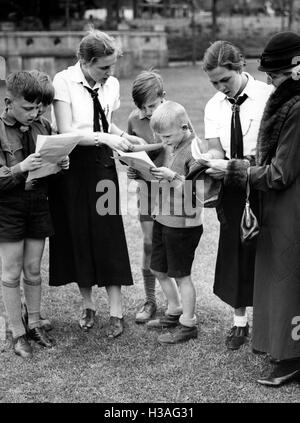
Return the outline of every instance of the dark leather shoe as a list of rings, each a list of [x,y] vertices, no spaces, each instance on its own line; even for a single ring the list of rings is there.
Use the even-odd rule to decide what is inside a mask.
[[[124,322],[123,318],[119,318],[114,316],[111,316],[109,320],[109,324],[106,333],[108,338],[115,338],[119,336],[123,333],[124,329]]]
[[[151,320],[146,323],[147,330],[148,329],[156,329],[173,328],[177,326],[178,326],[179,322],[180,315],[171,315],[165,314],[167,315],[162,316],[158,319]]]
[[[85,331],[87,331],[93,327],[94,325],[94,320],[96,312],[93,310],[88,308],[83,310],[82,316],[79,321],[79,324],[81,328]]]
[[[271,356],[269,356],[269,359],[270,363],[274,364],[278,364],[282,361],[277,359],[276,359]]]
[[[253,348],[252,349],[252,353],[256,355],[265,355],[268,353],[258,350],[257,350]]]
[[[36,342],[40,345],[47,348],[52,348],[55,344],[53,339],[48,335],[43,327],[35,327],[37,328],[29,329],[28,332],[28,337]]]
[[[31,346],[26,335],[23,335],[19,337],[13,339],[13,348],[15,353],[23,358],[31,358],[33,354],[33,351]]]
[[[276,366],[269,376],[257,380],[258,383],[267,386],[274,387],[278,387],[282,385],[293,381],[300,378],[300,360],[285,360],[276,365]]]
[[[196,326],[192,327],[187,327],[183,325],[179,324],[178,326],[166,333],[162,334],[158,337],[158,342],[161,344],[175,344],[188,341],[188,340],[192,339],[197,338],[198,333],[197,328]]]
[[[147,322],[155,315],[157,307],[156,308],[156,304],[151,301],[147,301],[142,307],[136,315],[135,322],[138,324],[142,324]]]
[[[235,350],[239,349],[243,344],[247,342],[247,338],[249,333],[249,327],[248,322],[245,327],[236,326],[232,327],[226,339],[225,343],[228,349]]]

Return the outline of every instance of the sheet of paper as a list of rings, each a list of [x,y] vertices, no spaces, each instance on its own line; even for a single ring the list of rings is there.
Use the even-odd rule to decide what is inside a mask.
[[[37,139],[36,148],[36,152],[39,152],[42,158],[43,162],[42,166],[38,169],[29,172],[28,176],[27,181],[47,176],[58,172],[62,169],[56,164],[69,155],[71,151],[75,148],[81,138],[81,135],[72,133],[67,134],[49,135],[38,135]]]
[[[123,152],[120,150],[115,150],[118,155],[114,157],[122,162],[138,171],[143,179],[147,181],[156,180],[156,179],[149,170],[153,167],[156,167],[145,151],[133,152]]]

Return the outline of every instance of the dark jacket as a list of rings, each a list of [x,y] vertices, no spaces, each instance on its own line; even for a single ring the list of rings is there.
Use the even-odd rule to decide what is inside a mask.
[[[297,319],[300,314],[300,136],[300,82],[289,79],[278,87],[270,97],[265,109],[258,138],[257,151],[257,165],[251,167],[250,182],[252,188],[260,191],[260,220],[261,228],[257,245],[255,274],[253,325],[253,348],[271,354],[274,358],[282,360],[296,357],[300,357],[300,341],[295,338]],[[246,181],[246,169],[248,165],[245,161],[231,160],[228,167],[228,173],[225,184],[244,186]]]
[[[28,173],[21,171],[20,162],[25,159],[22,143],[22,132],[15,125],[16,121],[12,118],[7,116],[5,111],[0,118],[0,197],[10,195],[18,195],[20,191],[24,190],[26,180]],[[38,134],[47,135],[51,135],[51,128],[49,123],[45,118],[41,118],[37,121],[32,123],[31,129],[34,139],[36,139]],[[43,178],[38,185],[44,192],[46,189],[46,178]]]

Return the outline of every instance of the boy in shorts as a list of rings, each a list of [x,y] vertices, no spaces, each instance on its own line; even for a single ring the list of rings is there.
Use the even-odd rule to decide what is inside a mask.
[[[196,138],[187,114],[183,106],[174,102],[166,101],[153,112],[150,122],[150,127],[170,149],[165,158],[163,167],[153,168],[151,173],[160,181],[161,189],[158,196],[159,201],[155,210],[152,246],[152,252],[150,268],[159,281],[168,301],[168,309],[165,316],[147,323],[147,328],[174,327],[173,331],[161,334],[157,340],[162,344],[175,344],[197,337],[197,331],[195,310],[196,306],[196,292],[191,277],[191,270],[195,252],[203,231],[202,220],[202,211],[200,207],[192,209],[190,203],[186,208],[185,200],[189,199],[184,188],[185,179],[195,161],[192,156],[191,149],[191,142]],[[179,306],[177,298],[173,295],[174,278],[181,293],[182,314],[174,312]]]
[[[44,347],[50,348],[55,344],[41,325],[40,316],[41,292],[41,276],[40,271],[41,261],[45,243],[45,238],[53,233],[47,195],[47,178],[43,178],[26,182],[28,172],[39,168],[43,164],[39,153],[35,153],[37,134],[50,135],[50,125],[41,117],[37,120],[42,94],[41,86],[33,75],[25,71],[11,73],[7,78],[6,85],[5,110],[0,118],[0,255],[2,262],[2,291],[3,299],[13,336],[13,348],[15,353],[23,358],[31,358],[33,351],[29,339],[33,340]],[[22,319],[20,281],[23,272],[23,286],[26,304],[28,311],[28,327],[26,328]]]
[[[155,109],[164,101],[165,93],[163,86],[163,81],[161,75],[152,69],[148,71],[143,71],[137,76],[133,82],[132,91],[132,97],[137,108],[132,111],[128,119],[128,127],[127,131],[130,135],[134,135],[143,139],[149,144],[161,143],[160,139],[154,135],[150,127],[150,119]],[[150,269],[150,265],[152,246],[153,220],[151,216],[151,195],[146,200],[147,202],[148,214],[143,213],[143,208],[140,203],[145,200],[141,193],[142,188],[138,187],[138,199],[140,208],[142,211],[139,215],[140,222],[143,235],[143,247],[142,272],[145,294],[145,301],[143,305],[136,315],[135,323],[145,323],[154,317],[157,309],[155,291],[155,277]],[[149,156],[157,166],[162,166],[165,154],[165,148],[161,147],[153,151],[148,152]],[[132,169],[128,169],[128,177],[132,179],[138,179],[138,174]],[[148,193],[150,193],[150,185],[148,182]]]
[[[44,119],[40,120],[40,116],[43,116],[47,111],[49,107],[52,103],[54,98],[55,91],[51,80],[49,76],[45,73],[38,70],[33,70],[29,73],[35,77],[39,84],[41,89],[42,93],[41,101],[39,105],[39,109],[36,120],[41,122],[42,124],[46,125],[47,129],[51,131],[48,120]],[[52,330],[52,326],[50,321],[44,317],[40,316],[41,326],[47,331]],[[28,325],[28,311],[25,303],[22,299],[22,316],[26,324]]]

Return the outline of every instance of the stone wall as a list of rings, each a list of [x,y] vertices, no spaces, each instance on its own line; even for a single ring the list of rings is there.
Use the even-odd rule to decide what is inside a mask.
[[[24,69],[38,69],[46,72],[53,77],[55,73],[65,68],[76,61],[76,51],[79,43],[85,32],[17,32],[4,31],[0,33],[0,56],[5,57],[7,65],[7,72]],[[159,31],[155,32],[145,31],[119,31],[109,33],[120,41],[123,51],[123,55],[117,63],[116,69],[115,73],[117,77],[130,77],[134,69],[146,69],[150,67],[166,67],[168,64],[168,51],[165,31]]]

